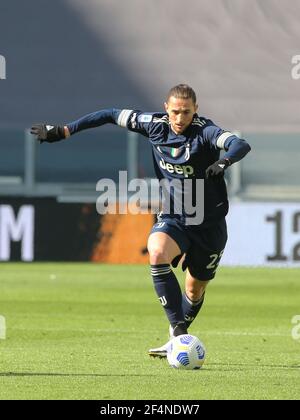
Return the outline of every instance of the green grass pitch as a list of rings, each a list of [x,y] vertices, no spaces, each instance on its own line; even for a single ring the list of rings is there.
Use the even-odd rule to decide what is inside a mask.
[[[0,264],[0,314],[6,318],[6,339],[0,340],[0,399],[89,399],[106,400],[147,399],[151,400],[254,399],[300,399],[300,341],[292,338],[292,318],[300,312],[300,278],[298,269],[274,269],[220,268],[217,277],[210,285],[202,311],[190,329],[190,333],[198,336],[205,343],[207,350],[206,362],[200,371],[180,371],[169,367],[166,360],[150,359],[147,354],[147,349],[164,343],[167,338],[168,325],[162,309],[155,295],[147,266],[118,266],[87,264]],[[178,277],[184,278],[177,270]]]

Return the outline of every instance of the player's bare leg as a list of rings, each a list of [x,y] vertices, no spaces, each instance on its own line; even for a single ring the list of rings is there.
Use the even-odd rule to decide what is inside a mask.
[[[185,291],[187,295],[187,296],[190,300],[195,301],[199,300],[203,295],[205,292],[206,288],[210,281],[206,281],[200,280],[190,274],[189,270],[187,269],[186,277],[185,282]]]
[[[170,236],[165,233],[161,232],[153,233],[149,236],[147,248],[148,248],[150,263],[151,265],[160,264],[170,264],[175,257],[181,254],[180,248],[174,240]]]
[[[175,241],[167,234],[163,232],[157,232],[151,234],[148,241],[148,249],[150,258],[151,272],[153,278],[154,286],[160,301],[165,311],[173,330],[174,330],[173,334],[178,335],[186,333],[186,328],[181,304],[182,300],[181,290],[178,282],[174,274],[171,269],[170,264],[174,258],[181,254],[181,250]],[[167,351],[167,347],[166,345],[159,348],[149,350],[149,355],[161,357],[166,357]]]

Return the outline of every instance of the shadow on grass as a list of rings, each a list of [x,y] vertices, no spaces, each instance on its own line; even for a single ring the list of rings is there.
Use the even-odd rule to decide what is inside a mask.
[[[156,374],[128,374],[130,373],[122,374],[112,374],[82,373],[78,373],[38,372],[0,372],[0,377],[48,377],[88,377],[92,378],[103,377],[155,377],[160,376],[159,374],[155,375]],[[260,368],[275,369],[279,369],[300,370],[300,365],[272,365],[260,364],[259,361],[256,363],[237,363],[233,364],[211,363],[205,365],[201,370],[202,372],[206,371],[206,372],[218,370],[219,371],[236,371],[240,369],[244,370],[248,368],[253,370],[253,367]],[[221,366],[224,369],[220,369]],[[189,372],[195,372],[194,370]]]
[[[233,363],[226,364],[218,363],[211,363],[206,365],[205,367],[207,368],[212,367],[211,371],[212,369],[213,371],[215,366],[219,369],[220,365],[224,368],[229,368],[229,369],[233,367],[239,368],[243,368],[243,369],[248,367],[251,368],[256,367],[256,368],[285,369],[300,369],[300,365],[276,365],[268,364],[270,365],[264,364],[260,364],[260,361],[257,361],[257,363],[244,363],[246,364],[240,363],[231,364]]]
[[[142,374],[127,374],[129,373],[123,374],[95,374],[89,373],[91,374],[77,373],[50,373],[44,372],[46,373],[38,372],[0,372],[0,377],[37,377],[41,376],[60,377],[129,377],[127,376],[134,377],[143,377],[141,376],[147,377],[154,376],[156,375]]]

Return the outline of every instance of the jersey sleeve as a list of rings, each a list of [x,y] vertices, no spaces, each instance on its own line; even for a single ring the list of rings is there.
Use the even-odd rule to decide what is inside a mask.
[[[67,123],[66,125],[68,128],[71,135],[87,129],[99,127],[109,123],[113,124],[117,124],[118,117],[121,111],[118,109],[111,108],[113,109],[105,109],[94,112],[86,115],[74,121]]]
[[[243,139],[240,138],[235,134],[229,131],[224,130],[214,124],[211,120],[207,120],[207,123],[203,130],[203,137],[205,141],[209,144],[209,147],[215,150],[224,150],[225,152],[223,157],[229,159],[233,163],[238,161],[242,159],[251,149],[250,145]]]
[[[153,113],[145,113],[137,110],[121,109],[111,108],[113,109],[104,109],[86,115],[72,122],[66,124],[71,135],[84,130],[101,126],[109,123],[114,124],[132,131],[137,132],[145,136],[149,136],[150,127],[153,119]]]

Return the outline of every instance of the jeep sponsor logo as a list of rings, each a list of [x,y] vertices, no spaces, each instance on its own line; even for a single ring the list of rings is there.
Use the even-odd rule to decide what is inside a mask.
[[[165,170],[166,170],[170,173],[174,173],[180,175],[184,175],[185,178],[188,178],[189,176],[194,174],[194,168],[190,165],[182,165],[176,164],[174,165],[170,163],[166,163],[162,158],[160,161],[160,167]]]

